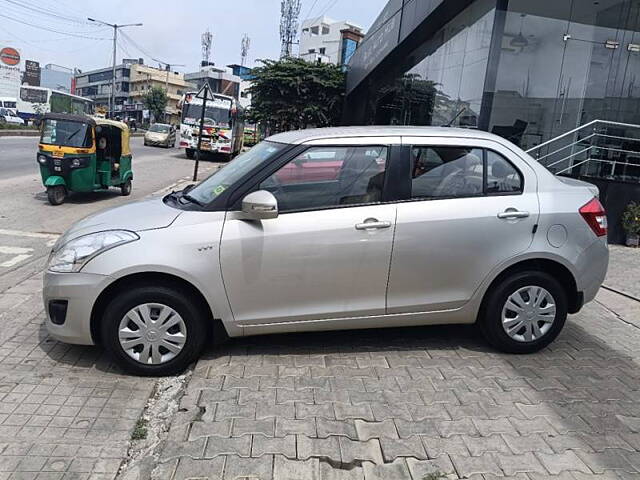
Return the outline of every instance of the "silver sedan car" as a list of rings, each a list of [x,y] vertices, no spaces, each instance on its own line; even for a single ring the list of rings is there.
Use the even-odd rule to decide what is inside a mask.
[[[606,216],[594,185],[553,175],[515,145],[497,136],[474,130],[419,127],[349,127],[288,132],[270,137],[198,184],[160,198],[133,203],[90,216],[72,226],[54,245],[43,282],[48,332],[58,340],[78,344],[103,344],[124,369],[143,375],[164,375],[180,371],[197,358],[205,345],[223,338],[281,332],[477,323],[489,343],[503,352],[526,353],[541,350],[558,336],[569,313],[575,313],[595,296],[606,274],[608,259]]]

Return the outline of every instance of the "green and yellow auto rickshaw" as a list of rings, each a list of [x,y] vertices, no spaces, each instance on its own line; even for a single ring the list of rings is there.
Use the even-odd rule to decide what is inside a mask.
[[[41,135],[37,158],[43,183],[46,188],[49,202],[54,206],[63,203],[69,192],[89,192],[105,190],[111,187],[119,187],[123,196],[131,194],[132,184],[132,157],[129,144],[129,129],[125,123],[83,115],[55,114],[50,113],[43,116],[41,127]]]

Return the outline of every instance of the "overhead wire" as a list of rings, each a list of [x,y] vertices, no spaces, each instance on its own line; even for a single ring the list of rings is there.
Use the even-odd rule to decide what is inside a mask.
[[[72,17],[60,14],[46,8],[29,4],[24,1],[8,0],[4,0],[5,2],[16,6],[27,11],[45,16],[46,16],[50,21],[52,17],[60,21],[82,25],[88,26],[93,24],[87,20],[80,19],[79,17],[74,18]]]
[[[62,31],[51,28],[41,25],[34,24],[26,21],[11,17],[7,15],[0,13],[0,17],[5,18],[11,21],[25,25],[42,30],[69,36],[79,38],[85,38],[95,40],[108,40],[108,38],[101,37],[97,37],[81,34],[69,32]]]

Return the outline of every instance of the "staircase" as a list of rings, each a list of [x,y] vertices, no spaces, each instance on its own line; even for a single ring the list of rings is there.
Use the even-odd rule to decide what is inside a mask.
[[[595,120],[576,128],[526,151],[555,174],[576,177],[586,177],[620,181],[640,184],[640,125],[629,124],[600,120]]]

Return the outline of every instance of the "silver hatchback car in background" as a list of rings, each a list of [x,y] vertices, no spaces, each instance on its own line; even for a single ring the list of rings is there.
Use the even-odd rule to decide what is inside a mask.
[[[71,227],[54,245],[44,279],[44,299],[50,335],[67,343],[104,345],[123,368],[139,374],[160,375],[178,372],[196,359],[206,344],[220,338],[279,332],[477,323],[491,345],[505,352],[526,353],[542,349],[558,336],[568,315],[592,300],[604,279],[608,263],[606,218],[594,185],[553,175],[517,147],[502,138],[476,130],[421,127],[350,127],[297,131],[274,135],[245,153],[196,186],[155,199],[133,203],[90,216]]]

